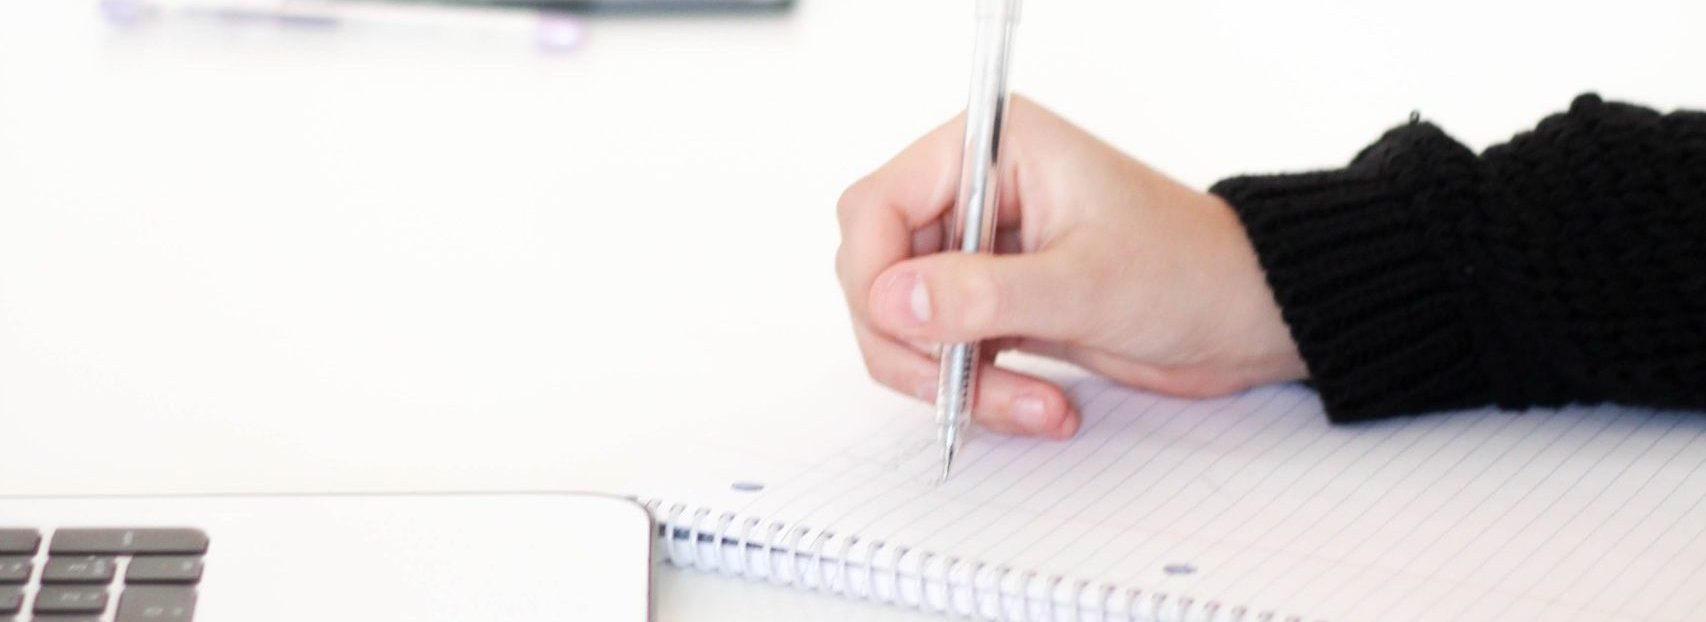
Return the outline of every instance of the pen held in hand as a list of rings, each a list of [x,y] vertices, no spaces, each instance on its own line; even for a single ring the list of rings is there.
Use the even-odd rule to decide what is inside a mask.
[[[972,72],[966,113],[964,147],[957,197],[946,252],[984,253],[993,251],[999,186],[998,173],[1002,132],[1008,105],[1007,71],[1014,28],[1018,18],[1020,0],[978,0]],[[963,443],[976,392],[980,345],[975,342],[949,344],[942,346],[937,404],[939,439],[942,449],[942,481],[950,476],[953,459]]]

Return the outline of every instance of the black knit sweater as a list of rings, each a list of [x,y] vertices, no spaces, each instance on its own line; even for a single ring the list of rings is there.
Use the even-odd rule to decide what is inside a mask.
[[[1584,95],[1534,129],[1478,156],[1429,123],[1414,120],[1390,131],[1342,170],[1294,175],[1243,177],[1222,181],[1210,190],[1228,200],[1240,215],[1330,417],[1342,421],[1494,404],[1511,409],[1606,401],[1649,406],[1706,409],[1706,112],[1663,113]]]

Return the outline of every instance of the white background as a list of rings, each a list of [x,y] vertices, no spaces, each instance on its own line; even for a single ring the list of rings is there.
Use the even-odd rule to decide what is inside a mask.
[[[837,239],[833,208],[839,190],[963,106],[970,42],[970,0],[805,0],[789,15],[767,18],[591,19],[585,46],[569,55],[540,56],[521,41],[399,30],[326,32],[177,27],[118,32],[84,1],[0,0],[0,493],[607,489],[642,462],[664,460],[688,421],[739,421],[791,400],[868,394],[830,267]],[[1018,34],[1014,86],[1136,155],[1200,188],[1230,174],[1337,166],[1415,109],[1478,149],[1502,140],[1589,90],[1664,108],[1706,106],[1706,3],[1671,0],[1635,2],[1102,1],[1032,0]],[[658,580],[659,619],[907,619],[898,611],[668,569]]]

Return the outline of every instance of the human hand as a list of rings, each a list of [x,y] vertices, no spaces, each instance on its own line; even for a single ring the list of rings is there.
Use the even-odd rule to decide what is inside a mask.
[[[905,394],[933,402],[937,387],[936,344],[987,340],[973,419],[998,432],[1065,438],[1076,432],[1080,417],[1061,389],[1043,379],[993,365],[993,352],[1021,350],[1071,362],[1119,382],[1175,396],[1210,396],[1307,375],[1238,217],[1221,198],[1185,187],[1129,157],[1027,99],[1014,96],[1004,132],[996,256],[939,253],[957,190],[964,118],[952,120],[918,140],[884,166],[847,189],[838,204],[842,240],[836,266],[869,373],[880,382]]]

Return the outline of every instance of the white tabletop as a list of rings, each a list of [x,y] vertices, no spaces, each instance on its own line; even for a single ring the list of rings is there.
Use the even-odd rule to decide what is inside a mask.
[[[962,105],[969,52],[969,1],[805,0],[789,15],[769,17],[591,19],[582,49],[544,56],[519,40],[398,31],[317,32],[213,27],[118,31],[105,24],[91,1],[0,3],[0,429],[0,493],[605,489],[640,462],[668,455],[653,445],[683,418],[738,417],[796,392],[865,389],[831,272],[838,191]],[[1478,148],[1505,138],[1589,89],[1666,108],[1705,106],[1703,4],[1689,0],[1602,2],[1151,2],[1031,1],[1019,33],[1014,85],[1124,148],[1199,187],[1233,173],[1336,165],[1415,109]],[[910,619],[907,612],[665,569],[657,589],[661,620]]]

